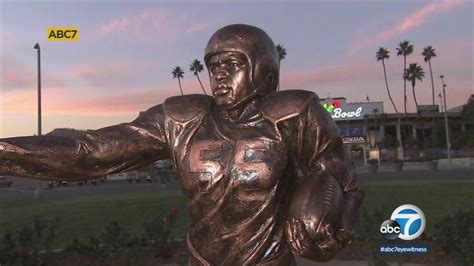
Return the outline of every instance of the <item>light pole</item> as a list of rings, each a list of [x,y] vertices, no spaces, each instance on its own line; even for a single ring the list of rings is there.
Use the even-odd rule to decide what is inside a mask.
[[[40,51],[40,47],[39,43],[36,43],[33,48],[37,50],[37,59],[38,79],[38,136],[42,136],[42,131],[41,102],[41,64]],[[41,188],[41,181],[38,181],[36,190],[35,191],[34,197],[36,200],[39,196],[39,195]]]
[[[36,43],[34,47],[37,51],[37,60],[38,80],[38,136],[41,136],[42,134],[42,130],[41,111],[41,64],[40,51],[40,47],[39,43]]]
[[[442,81],[443,90],[444,106],[445,125],[446,135],[447,153],[449,164],[450,166],[451,164],[451,158],[450,151],[451,145],[449,135],[448,120],[447,115],[447,111],[446,94],[445,89],[447,85],[444,82],[444,75],[441,75],[440,77]]]

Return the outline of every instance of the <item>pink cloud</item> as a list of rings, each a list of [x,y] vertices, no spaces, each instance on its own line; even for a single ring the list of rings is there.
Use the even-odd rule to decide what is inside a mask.
[[[288,71],[283,73],[280,79],[282,88],[285,89],[289,88],[294,89],[313,89],[326,84],[335,84],[340,82],[353,81],[367,81],[369,77],[373,76],[378,67],[376,63],[366,62],[356,62],[349,64],[340,63],[339,65],[321,67],[305,70]]]
[[[25,69],[18,67],[10,67],[6,68],[3,64],[3,68],[0,74],[0,82],[2,90],[21,89],[30,86],[34,86],[36,79],[35,72],[31,69]]]
[[[148,8],[137,13],[125,15],[117,18],[114,18],[104,23],[100,27],[100,31],[104,34],[110,34],[127,32],[127,36],[131,36],[136,39],[167,43],[175,41],[184,34],[194,33],[203,30],[208,27],[208,22],[202,22],[189,26],[187,23],[192,15],[188,12],[178,12],[170,9],[156,8]]]
[[[64,80],[68,80],[83,81],[93,86],[101,86],[123,84],[124,81],[128,81],[132,80],[137,71],[139,67],[135,63],[131,62],[108,62],[103,64],[96,64],[92,65],[88,64],[84,64],[72,67],[59,74],[59,77]]]
[[[445,12],[449,11],[463,3],[463,1],[457,0],[443,0],[445,1],[430,3],[407,16],[400,22],[389,29],[384,30],[380,32],[373,37],[365,36],[367,35],[362,36],[354,41],[351,45],[348,50],[349,54],[352,54],[362,49],[385,42],[386,41],[402,34],[410,30],[421,26],[431,19],[435,15],[438,13]]]
[[[190,26],[189,28],[184,31],[187,33],[192,33],[204,30],[205,29],[208,27],[208,23],[204,22],[202,22]]]
[[[175,40],[180,32],[178,29],[176,18],[169,10],[157,8],[153,8],[149,9],[145,9],[137,13],[126,15],[116,18],[114,18],[102,24],[100,27],[101,32],[105,34],[110,34],[127,32],[127,36],[142,40],[145,39],[156,39],[161,42],[165,42]],[[155,38],[158,33],[161,38]]]
[[[133,62],[125,61],[121,62],[117,62],[97,63],[93,65],[85,64],[75,66],[53,73],[43,70],[42,77],[42,81],[43,87],[67,87],[71,88],[71,84],[75,84],[82,82],[93,87],[98,87],[117,86],[133,82],[137,72],[141,67]],[[36,68],[19,64],[11,60],[7,60],[1,63],[3,68],[0,74],[0,83],[2,90],[6,91],[17,90],[35,90],[37,79]]]
[[[44,92],[43,103],[45,115],[50,114],[98,115],[126,115],[135,114],[139,112],[161,103],[167,98],[179,94],[179,90],[177,80],[175,84],[169,84],[161,88],[144,88],[130,92],[121,93],[90,97],[77,97],[76,92],[67,91],[60,87],[54,88],[49,88]],[[35,113],[37,97],[35,89],[26,91],[13,91],[4,95],[1,104],[3,112],[11,114],[18,113]],[[202,91],[197,81],[192,78],[182,82],[183,90],[185,94],[202,94]],[[88,87],[76,89],[82,92],[92,89]],[[95,88],[95,90],[100,90],[100,88]]]
[[[118,19],[113,19],[110,21],[104,24],[100,27],[101,31],[105,33],[109,33],[117,31],[124,31],[130,24],[130,22],[128,18],[116,18]]]

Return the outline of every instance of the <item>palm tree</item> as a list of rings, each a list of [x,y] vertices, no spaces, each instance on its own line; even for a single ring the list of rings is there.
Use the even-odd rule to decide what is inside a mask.
[[[287,53],[286,48],[284,48],[281,44],[277,44],[276,47],[277,53],[278,51],[279,61],[279,66],[280,68],[281,61],[286,58]],[[278,83],[277,90],[279,90],[279,81]]]
[[[383,68],[384,72],[384,76],[386,85],[387,92],[390,100],[393,106],[396,113],[398,114],[398,111],[396,106],[391,96],[391,95],[388,84],[387,79],[385,63],[385,59],[387,59],[391,56],[389,56],[389,52],[386,48],[382,47],[380,47],[378,51],[376,53],[376,57],[377,61],[382,61]]]
[[[424,61],[429,63],[429,67],[431,80],[432,90],[432,104],[435,105],[435,101],[434,84],[432,71],[431,60],[432,58],[437,56],[435,52],[435,50],[432,46],[429,46],[425,47],[422,53],[422,54],[424,57]]]
[[[180,79],[183,78],[184,72],[181,68],[182,67],[177,66],[172,70],[173,78],[173,79],[177,78],[178,80],[179,86],[181,93],[181,95],[184,95],[181,85]]]
[[[378,51],[376,53],[376,57],[377,61],[382,61],[383,68],[386,87],[389,98],[393,106],[397,116],[397,127],[396,134],[399,147],[397,155],[398,153],[398,159],[401,160],[403,159],[403,150],[401,134],[401,127],[400,116],[398,112],[398,110],[394,102],[390,92],[387,79],[385,63],[385,59],[389,59],[389,52],[386,48],[382,47],[380,47]]]
[[[416,80],[422,81],[424,77],[425,73],[423,70],[423,68],[416,63],[411,63],[408,68],[404,74],[404,78],[409,81],[411,81],[413,95],[417,111],[418,109],[419,111],[419,106],[416,98],[415,89]],[[425,132],[424,130],[422,131],[423,137],[423,147],[426,148],[426,139]],[[420,113],[417,114],[420,115]]]
[[[279,62],[281,62],[284,58],[285,60],[285,58],[287,54],[286,48],[284,48],[281,44],[277,44],[276,47],[276,49],[278,53],[279,58]]]
[[[432,46],[429,46],[425,47],[422,53],[425,62],[428,62],[429,66],[430,74],[432,89],[432,101],[433,107],[435,104],[435,99],[434,84],[432,71],[431,60],[432,58],[437,56],[435,52],[435,50]],[[436,129],[435,122],[435,117],[433,113],[432,124],[432,146],[434,147],[436,142],[436,138],[435,127]]]
[[[407,55],[409,55],[413,53],[414,49],[413,45],[408,42],[410,41],[405,41],[399,43],[399,47],[395,49],[397,50],[397,56],[403,55],[404,59],[404,69],[403,73],[407,72],[406,71],[406,59]],[[404,79],[404,112],[406,117],[407,109],[407,104],[406,85],[406,79]]]
[[[200,84],[203,91],[206,96],[207,94],[203,86],[201,81],[200,80],[198,73],[201,73],[199,72],[203,71],[203,66],[199,60],[195,59],[190,65],[190,71],[192,71],[197,78],[199,83]]]
[[[416,97],[415,90],[416,80],[422,81],[424,77],[425,73],[422,67],[420,66],[416,63],[412,63],[408,66],[410,67],[405,71],[404,75],[404,79],[410,81],[411,81],[413,95],[415,103],[418,111],[418,103]]]

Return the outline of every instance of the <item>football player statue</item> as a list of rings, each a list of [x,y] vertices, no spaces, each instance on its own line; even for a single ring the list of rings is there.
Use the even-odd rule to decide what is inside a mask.
[[[213,97],[202,95],[188,95],[172,97],[142,113],[134,121],[88,132],[82,137],[57,137],[49,136],[0,139],[0,174],[47,180],[77,180],[90,179],[138,168],[159,160],[169,158],[173,160],[189,210],[191,218],[187,241],[191,265],[288,265],[295,263],[293,254],[312,260],[328,261],[352,240],[354,222],[363,197],[363,193],[346,158],[336,124],[320,104],[318,96],[312,92],[300,90],[276,91],[279,80],[279,58],[273,42],[265,32],[257,27],[239,24],[222,27],[211,37],[205,49],[205,62],[209,72]]]

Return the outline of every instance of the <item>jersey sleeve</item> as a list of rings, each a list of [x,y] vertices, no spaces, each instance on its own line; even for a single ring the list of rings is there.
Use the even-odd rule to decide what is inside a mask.
[[[95,178],[106,175],[138,168],[164,158],[170,158],[164,122],[163,106],[159,105],[141,113],[134,121],[87,132],[81,137],[38,136],[0,139],[0,175],[9,175],[48,180],[79,180]]]

